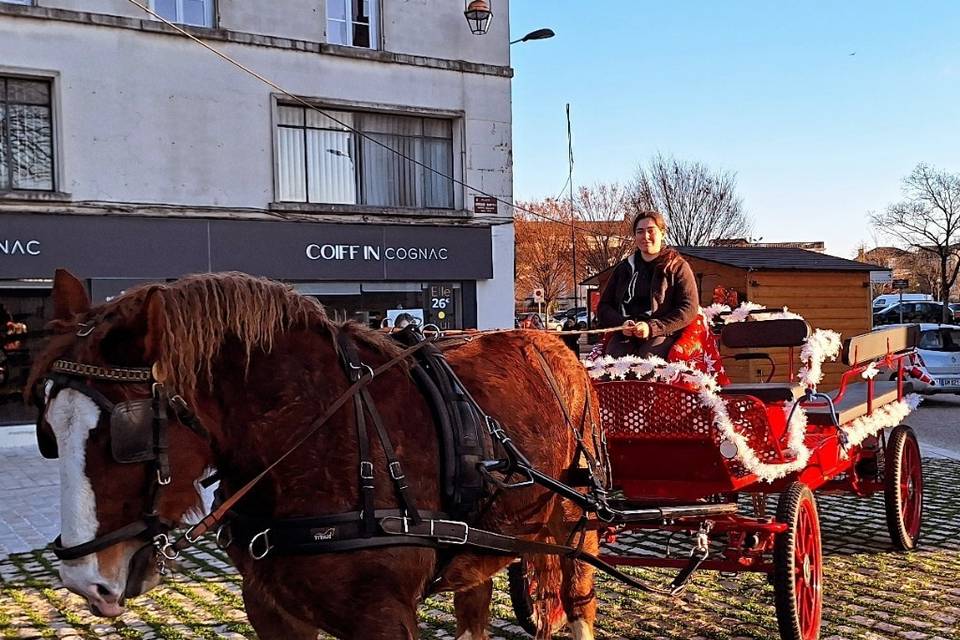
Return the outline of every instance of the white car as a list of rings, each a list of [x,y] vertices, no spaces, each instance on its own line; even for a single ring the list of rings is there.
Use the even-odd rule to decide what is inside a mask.
[[[918,351],[928,372],[936,382],[937,386],[960,386],[960,326],[940,324],[920,323],[921,334]]]

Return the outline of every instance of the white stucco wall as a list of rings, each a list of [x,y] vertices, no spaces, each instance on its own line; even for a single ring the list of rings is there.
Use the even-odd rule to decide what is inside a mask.
[[[465,3],[461,0],[379,0],[381,4],[381,39],[383,51],[498,65],[509,66],[509,0],[492,0],[493,18],[488,35],[478,37],[470,33],[463,14]],[[326,0],[217,0],[218,28],[257,34],[320,42],[326,39]],[[147,19],[151,17],[127,0],[37,0],[36,6]],[[148,6],[150,0],[136,0]]]
[[[512,328],[514,324],[514,224],[505,224],[493,227],[493,267],[494,279],[477,282],[478,329],[504,328]]]
[[[58,188],[74,200],[266,209],[274,199],[272,96],[276,91],[182,37],[102,26],[0,15],[0,73],[48,75],[55,78]],[[363,104],[433,109],[462,114],[464,182],[512,202],[511,95],[510,78],[264,47],[217,42],[213,45],[298,95]],[[513,233],[511,224],[493,228],[494,280],[477,282],[479,327],[511,327],[513,315]],[[108,5],[114,9],[126,3],[112,0],[99,3],[57,0],[62,5]],[[460,200],[471,210],[474,191],[466,188]],[[491,44],[490,60],[497,59],[495,40],[476,39]],[[510,208],[500,205],[499,216],[510,217]],[[455,26],[470,37],[465,21]]]
[[[58,75],[61,187],[75,199],[263,208],[273,201],[273,178],[271,102],[272,89],[187,40],[173,36],[50,21],[10,19],[0,16],[0,70],[55,70]],[[510,79],[419,67],[225,43],[218,44],[223,51],[264,74],[294,94],[362,103],[430,108],[465,113],[466,182],[501,197],[511,197],[512,174],[509,139],[511,117]]]

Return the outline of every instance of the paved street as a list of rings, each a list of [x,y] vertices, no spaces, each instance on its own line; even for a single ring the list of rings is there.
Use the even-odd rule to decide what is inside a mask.
[[[844,496],[819,496],[826,560],[825,604],[823,638],[870,640],[901,638],[908,640],[946,640],[960,638],[960,461],[960,399],[944,398],[928,403],[907,421],[917,429],[926,455],[925,468],[927,483],[923,547],[920,552],[904,556],[891,551],[884,522],[882,495],[865,500]],[[92,617],[79,599],[58,586],[55,557],[44,545],[57,533],[57,464],[42,459],[30,445],[0,449],[0,488],[4,497],[0,510],[0,638],[56,637],[61,638],[255,638],[243,614],[238,576],[231,569],[224,555],[209,540],[187,554],[179,573],[163,587],[130,603],[130,609],[120,620],[108,622]],[[616,583],[601,578],[598,591],[602,603],[597,638],[640,640],[706,638],[776,639],[772,590],[762,575],[721,576],[704,572],[697,576],[687,594],[677,600],[637,594]],[[424,638],[452,638],[452,599],[438,596],[420,608]],[[527,637],[514,623],[502,576],[494,605],[493,637],[510,639]],[[662,551],[663,538],[621,537],[617,552]],[[634,572],[645,580],[666,583],[668,575],[651,569]]]

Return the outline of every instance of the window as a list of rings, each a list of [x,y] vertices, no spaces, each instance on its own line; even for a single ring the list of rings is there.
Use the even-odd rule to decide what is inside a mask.
[[[357,204],[392,207],[450,209],[454,207],[452,121],[445,119],[328,110],[329,117],[311,109],[281,105],[279,109],[277,142],[279,201],[335,204]],[[355,130],[363,131],[365,138],[356,134]]]
[[[12,4],[28,5],[32,5],[35,0],[0,0],[0,2],[4,2]]]
[[[19,190],[31,190],[54,191],[54,167],[51,86],[49,81],[0,76],[0,191]]]
[[[378,49],[379,39],[378,25],[379,15],[379,0],[327,0],[327,42],[333,44]]]
[[[172,22],[191,26],[214,27],[214,0],[151,0],[151,9],[164,18]]]

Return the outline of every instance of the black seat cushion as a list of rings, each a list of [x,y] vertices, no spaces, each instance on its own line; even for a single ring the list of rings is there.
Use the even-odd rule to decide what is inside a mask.
[[[766,403],[795,401],[803,395],[803,387],[796,383],[735,383],[722,386],[719,392],[723,395],[741,395],[752,396]]]

